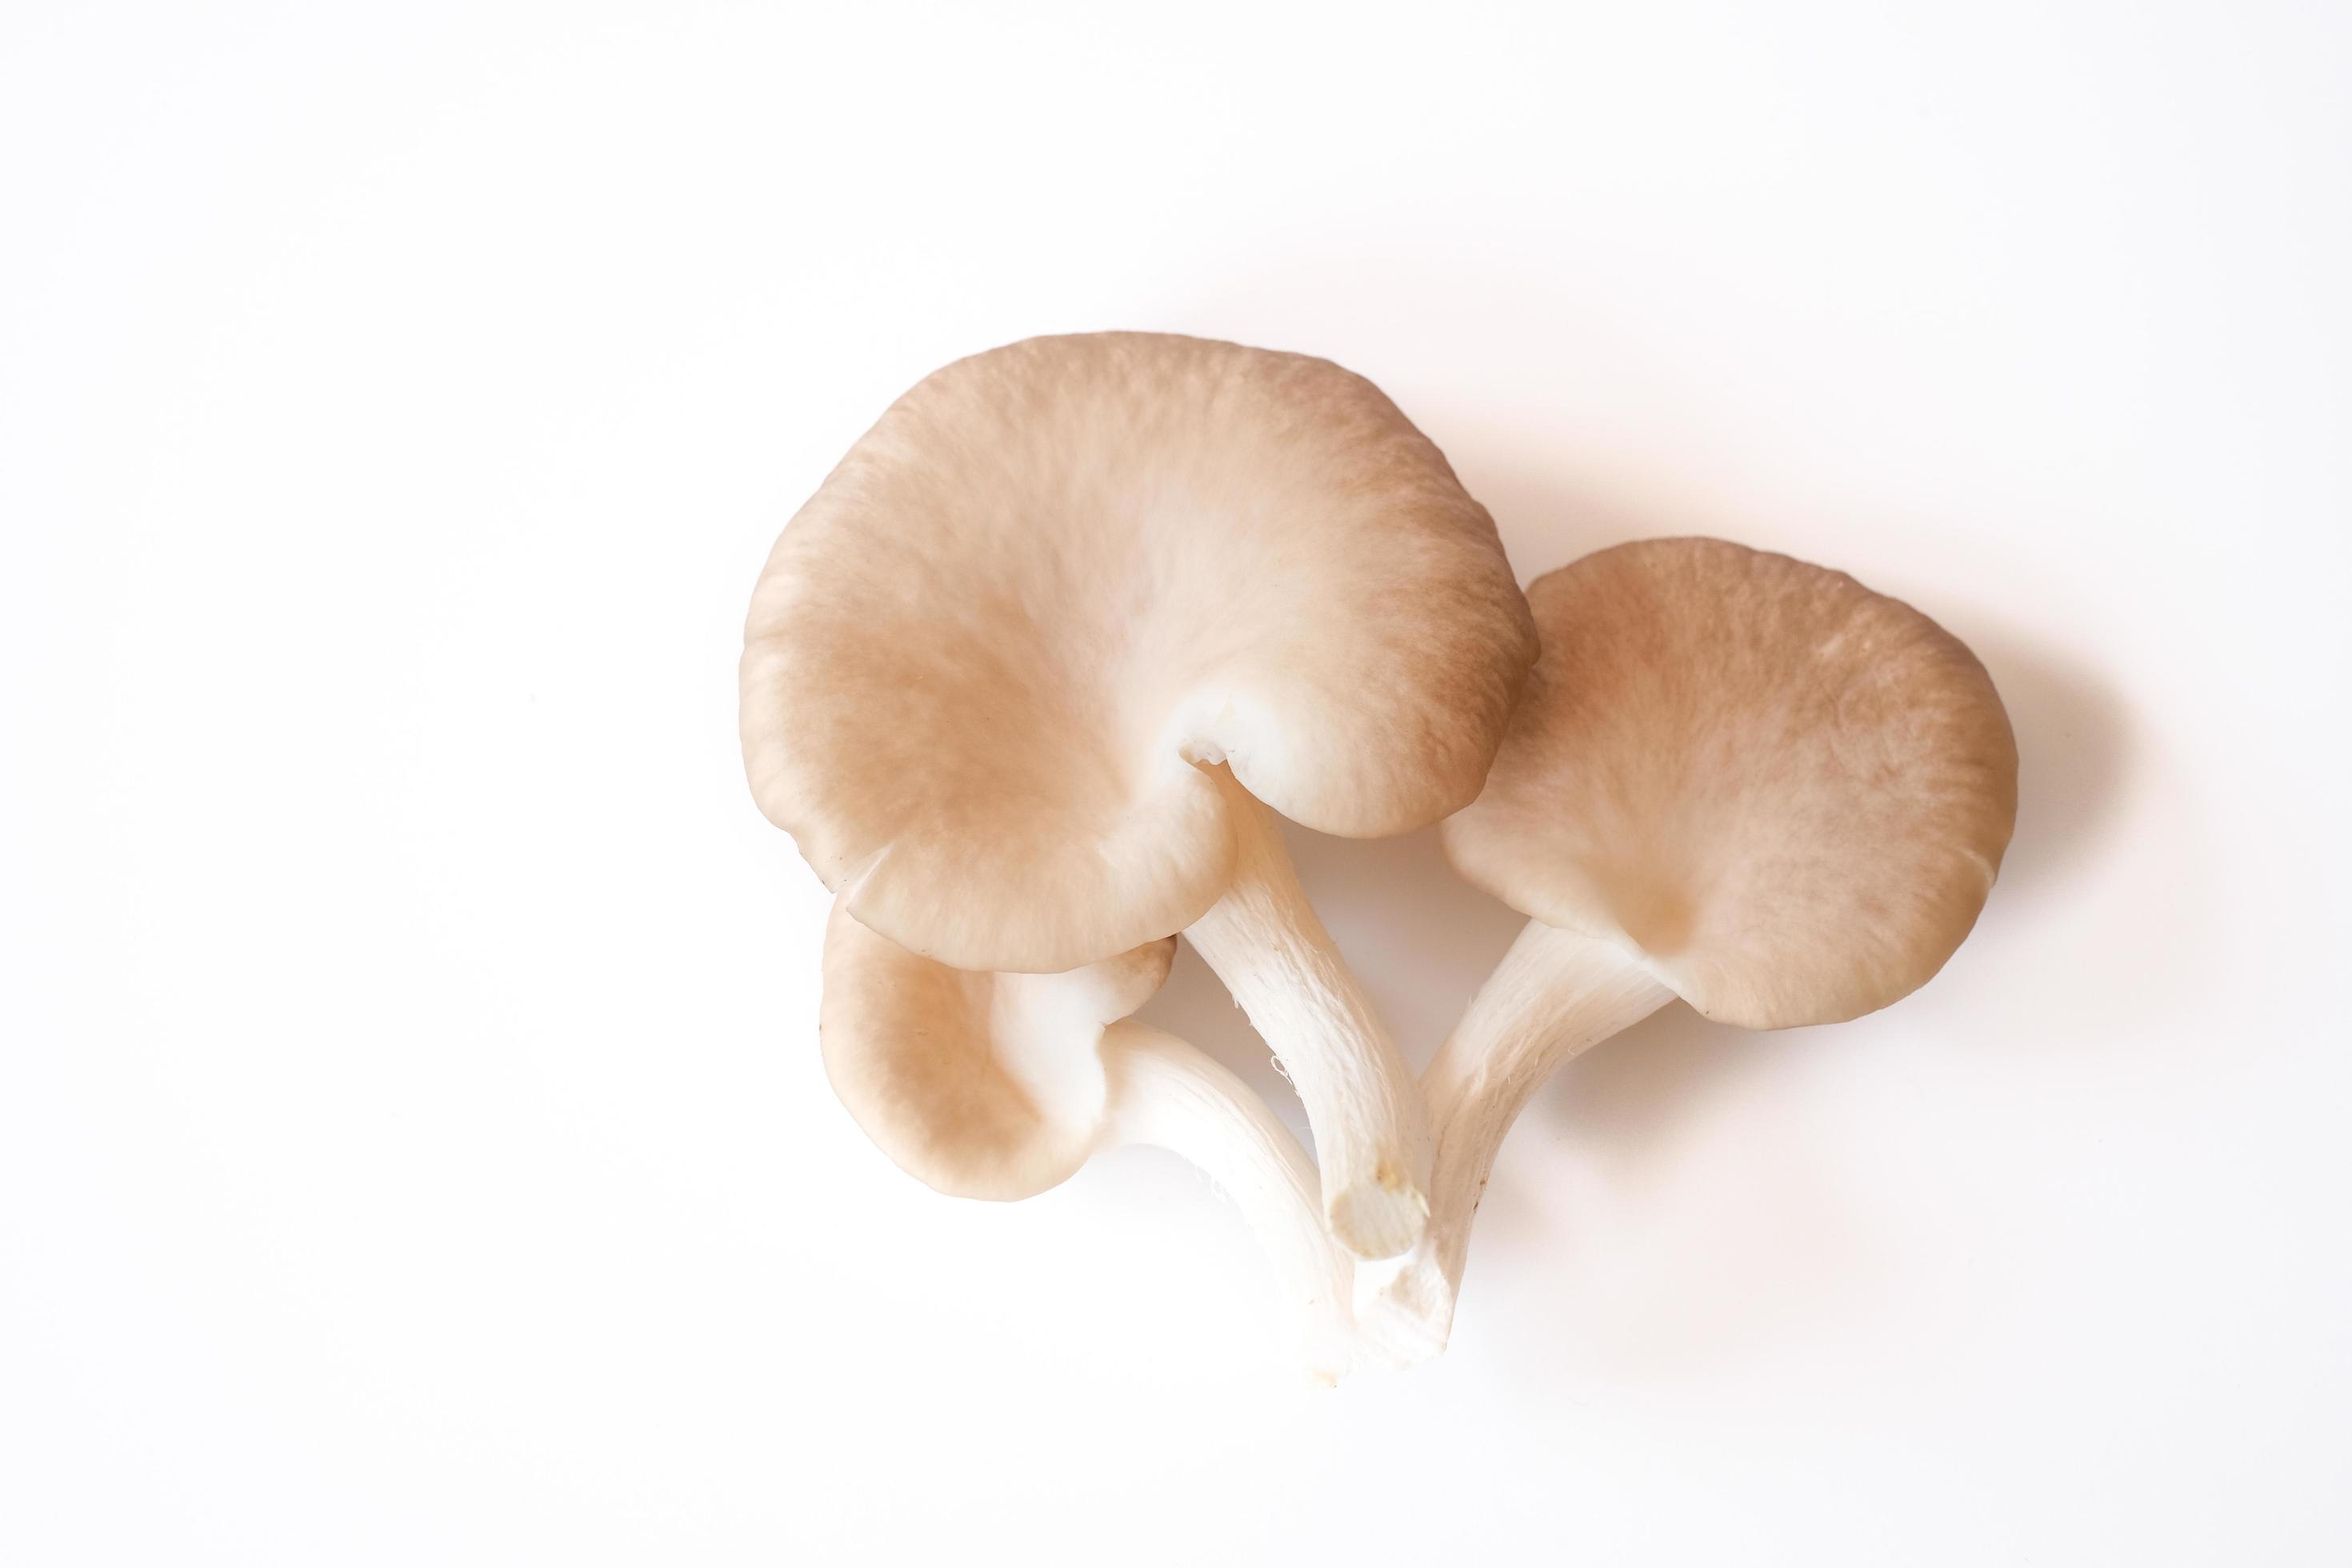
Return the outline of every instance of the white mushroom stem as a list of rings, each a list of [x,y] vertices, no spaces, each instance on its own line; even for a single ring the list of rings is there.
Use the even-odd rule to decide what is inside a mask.
[[[1235,1074],[1183,1039],[1128,1019],[1107,1026],[1099,1047],[1108,1089],[1103,1135],[1107,1143],[1140,1143],[1169,1149],[1200,1168],[1240,1208],[1273,1268],[1286,1321],[1286,1336],[1310,1379],[1328,1387],[1347,1373],[1354,1352],[1349,1311],[1349,1262],[1327,1235],[1319,1217],[1316,1171],[1294,1136]]]
[[[1222,899],[1183,932],[1274,1050],[1300,1097],[1314,1137],[1324,1213],[1332,1236],[1359,1258],[1381,1258],[1406,1252],[1421,1237],[1427,1217],[1431,1148],[1422,1100],[1408,1066],[1308,901],[1268,810],[1236,786],[1228,785],[1238,847],[1235,877]]]
[[[1423,1242],[1396,1264],[1360,1268],[1355,1286],[1356,1314],[1366,1334],[1388,1355],[1408,1363],[1428,1359],[1444,1348],[1465,1260],[1470,1230],[1504,1137],[1538,1087],[1567,1061],[1654,1012],[1675,996],[1639,952],[1622,944],[1531,921],[1483,985],[1422,1079],[1435,1140],[1430,1221]]]

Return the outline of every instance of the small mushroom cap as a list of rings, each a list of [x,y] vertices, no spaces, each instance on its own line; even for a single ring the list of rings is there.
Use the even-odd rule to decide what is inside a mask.
[[[1373,384],[1325,361],[1172,335],[1111,333],[1033,339],[950,364],[911,389],[863,437],[781,536],[754,595],[741,672],[742,742],[754,797],[856,918],[910,949],[962,968],[1058,972],[1189,926],[1228,885],[1235,851],[1226,802],[1197,763],[1224,760],[1251,794],[1295,820],[1336,835],[1380,837],[1423,826],[1475,797],[1535,648],[1533,628],[1487,512],[1462,489],[1442,455]]]
[[[1993,881],[2014,824],[2017,754],[2008,718],[1987,672],[1967,647],[1917,611],[1832,570],[1718,541],[1680,537],[1603,550],[1538,580],[1528,590],[1544,647],[1482,796],[1441,830],[1446,853],[1463,876],[1538,921],[1637,945],[1659,977],[1706,1016],[1757,1029],[1838,1021],[1886,1005],[1930,979],[1969,931]]]
[[[1069,973],[1045,975],[980,973],[954,969],[917,955],[865,927],[836,902],[826,933],[819,1033],[825,1069],[837,1096],[872,1141],[906,1172],[949,1195],[1006,1200],[1028,1197],[1065,1181],[1082,1164],[1098,1140],[1108,1085],[1097,1050],[1103,1028],[1140,1006],[1165,982],[1175,943],[1169,937]]]

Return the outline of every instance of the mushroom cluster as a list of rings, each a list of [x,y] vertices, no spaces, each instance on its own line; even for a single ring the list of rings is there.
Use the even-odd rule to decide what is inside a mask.
[[[903,1169],[947,1194],[1020,1199],[1067,1179],[1097,1147],[1150,1142],[1197,1163],[1244,1210],[1276,1268],[1294,1358],[1326,1383],[1363,1361],[1410,1365],[1444,1347],[1479,1197],[1510,1122],[1552,1068],[1677,997],[1707,1016],[1757,1030],[1843,1020],[1887,1005],[1930,979],[1969,931],[1993,881],[2014,820],[2016,751],[1998,694],[1969,650],[1922,615],[1835,572],[1715,540],[1666,538],[1601,551],[1519,589],[1492,523],[1436,449],[1372,384],[1323,360],[1173,335],[1105,333],[1034,339],[956,362],[887,409],[783,531],[755,588],[741,667],[741,736],[752,795],[832,891],[819,1034],[828,1079],[862,1129]],[[1435,824],[1455,870],[1531,921],[1418,1081],[1301,890],[1276,817],[1347,837],[1383,837]],[[1229,987],[1300,1094],[1316,1159],[1234,1074],[1185,1042],[1129,1018],[1164,980],[1180,934]]]

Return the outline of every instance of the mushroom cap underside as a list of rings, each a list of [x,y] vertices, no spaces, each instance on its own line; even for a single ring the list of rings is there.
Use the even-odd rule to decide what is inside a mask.
[[[1322,832],[1375,837],[1423,826],[1475,797],[1535,649],[1533,628],[1487,513],[1462,489],[1442,455],[1370,382],[1321,360],[1177,336],[1108,333],[1029,340],[949,365],[912,389],[862,438],[782,533],[755,592],[742,665],[740,724],[754,797],[859,919],[913,950],[966,969],[1054,971],[1097,959],[1188,926],[1227,885],[1234,851],[1227,803],[1197,763],[1223,760],[1253,795]]]
[[[1711,539],[1643,541],[1599,552],[1538,580],[1528,591],[1544,647],[1481,796],[1441,832],[1447,855],[1465,878],[1543,922],[1632,942],[1683,997],[1706,1016],[1758,1028],[1839,1021],[1886,1005],[1930,979],[1974,924],[2014,826],[2017,755],[2010,723],[1989,675],[1966,647],[1918,611],[1826,568]]]
[[[825,1070],[838,1098],[869,1138],[906,1172],[949,1195],[1006,1200],[1028,1197],[1063,1182],[1081,1165],[1098,1140],[1108,1091],[1097,1049],[1103,1028],[1140,1006],[1165,981],[1174,952],[1171,937],[1065,974],[1005,974],[957,970],[913,953],[864,926],[836,902],[826,933],[819,1034]]]

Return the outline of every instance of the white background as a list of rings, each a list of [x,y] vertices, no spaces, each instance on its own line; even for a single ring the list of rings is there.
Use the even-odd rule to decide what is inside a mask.
[[[0,27],[0,1560],[21,1564],[1225,1563],[2339,1563],[2352,1559],[2352,1051],[2343,1019],[2352,501],[2352,23],[2322,4],[1412,8],[347,5],[17,4]],[[1559,1077],[1522,1122],[1486,1205],[1453,1351],[1429,1368],[1312,1394],[1273,1359],[1267,1281],[1239,1221],[1172,1157],[1123,1152],[1019,1206],[935,1198],[867,1146],[825,1089],[812,1034],[823,892],[747,799],[735,743],[733,667],[749,587],[775,530],[887,399],[944,360],[1030,332],[1108,326],[1181,330],[1328,354],[1374,377],[1446,448],[1528,577],[1620,538],[1700,530],[1825,561],[1919,604],[1978,647],[2008,699],[2024,756],[2018,838],[1977,935],[1927,991],[1856,1025],[1757,1038],[1666,1013]],[[1517,923],[1449,879],[1428,835],[1372,846],[1296,837],[1310,888],[1421,1060]],[[1189,958],[1150,1012],[1285,1093],[1214,985]]]

